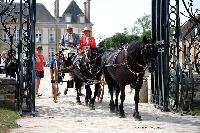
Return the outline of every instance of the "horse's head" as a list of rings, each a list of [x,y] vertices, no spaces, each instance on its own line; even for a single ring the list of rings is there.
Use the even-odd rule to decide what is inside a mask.
[[[154,40],[147,40],[147,39],[144,35],[143,40],[143,42],[144,44],[142,48],[142,54],[144,58],[145,64],[146,64],[149,71],[149,72],[153,72],[155,70],[156,66],[157,62],[156,64],[156,59],[158,55],[158,47],[156,45]]]
[[[103,52],[102,50],[96,47],[90,47],[87,52],[87,56],[90,61],[96,61],[101,58],[102,57],[100,57]]]

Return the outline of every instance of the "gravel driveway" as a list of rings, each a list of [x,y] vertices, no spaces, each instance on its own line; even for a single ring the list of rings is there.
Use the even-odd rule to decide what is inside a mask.
[[[117,115],[109,112],[109,95],[107,90],[107,86],[105,86],[105,92],[103,102],[95,104],[95,110],[91,110],[86,106],[84,104],[80,105],[76,104],[75,91],[73,88],[69,90],[67,95],[63,94],[66,84],[60,85],[60,90],[61,94],[58,98],[58,103],[54,103],[51,94],[51,86],[49,73],[49,69],[47,67],[45,70],[45,77],[46,78],[42,79],[40,88],[43,95],[36,98],[36,108],[37,112],[36,117],[29,116],[23,117],[17,121],[21,127],[10,131],[13,133],[76,133],[83,132],[92,133],[141,133],[161,133],[200,133],[200,117],[194,116],[181,116],[178,114],[173,114],[170,112],[162,112],[154,107],[152,104],[142,103],[139,104],[139,110],[143,120],[141,121],[135,121],[132,115],[134,106],[133,101],[134,93],[129,93],[130,89],[127,87],[126,95],[126,99],[124,104],[124,108],[126,113],[126,118],[121,118]],[[82,102],[84,102],[84,97],[81,97]],[[81,91],[84,93],[84,90]]]

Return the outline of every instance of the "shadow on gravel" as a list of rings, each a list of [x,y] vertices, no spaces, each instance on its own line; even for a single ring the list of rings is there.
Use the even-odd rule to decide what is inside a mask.
[[[75,96],[73,95],[68,95],[68,97],[70,97],[74,98],[74,101],[61,101],[61,103],[60,104],[56,104],[52,103],[52,106],[36,106],[37,113],[36,116],[37,117],[51,118],[58,117],[68,118],[71,117],[75,118],[77,117],[81,117],[84,119],[88,117],[98,117],[102,118],[109,117],[119,117],[118,115],[114,113],[110,113],[109,108],[109,102],[107,101],[103,101],[100,103],[96,102],[95,105],[95,110],[90,110],[88,106],[85,106],[83,101],[81,105],[77,104],[75,101]],[[141,115],[144,122],[146,121],[163,122],[178,124],[182,124],[182,125],[186,124],[190,124],[196,126],[200,126],[200,122],[196,121],[193,121],[187,118],[194,117],[196,116],[181,116],[177,114],[173,114],[170,112],[162,112],[156,108],[152,109],[152,106],[147,106],[148,104],[145,105],[141,105],[139,105],[139,110]],[[133,121],[135,121],[132,115],[133,113],[134,104],[128,103],[124,103],[124,109],[126,114],[126,118],[123,119],[133,119]],[[148,111],[148,108],[151,108],[151,111]],[[144,106],[145,106],[145,110],[144,107]],[[124,118],[119,118],[122,119]]]

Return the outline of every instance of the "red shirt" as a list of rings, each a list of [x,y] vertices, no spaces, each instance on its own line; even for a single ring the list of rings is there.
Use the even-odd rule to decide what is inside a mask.
[[[86,37],[82,36],[80,39],[80,50],[84,50],[84,46],[91,46],[96,47],[96,43],[94,37],[90,36],[88,38],[88,42],[86,41]]]
[[[42,55],[37,55],[36,53],[36,58],[39,57],[40,62],[37,62],[37,59],[35,62],[35,70],[38,71],[43,71],[44,69],[44,63],[43,65],[44,61],[44,56]]]

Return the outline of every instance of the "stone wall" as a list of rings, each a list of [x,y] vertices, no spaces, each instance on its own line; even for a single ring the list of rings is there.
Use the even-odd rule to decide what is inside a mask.
[[[16,103],[15,96],[16,84],[16,80],[12,78],[6,77],[5,76],[5,75],[0,74],[0,107],[6,108],[15,109],[15,101]]]
[[[143,103],[148,103],[148,84],[147,77],[144,77],[143,84],[140,90],[140,95],[139,93],[140,97],[140,101],[138,102]]]

